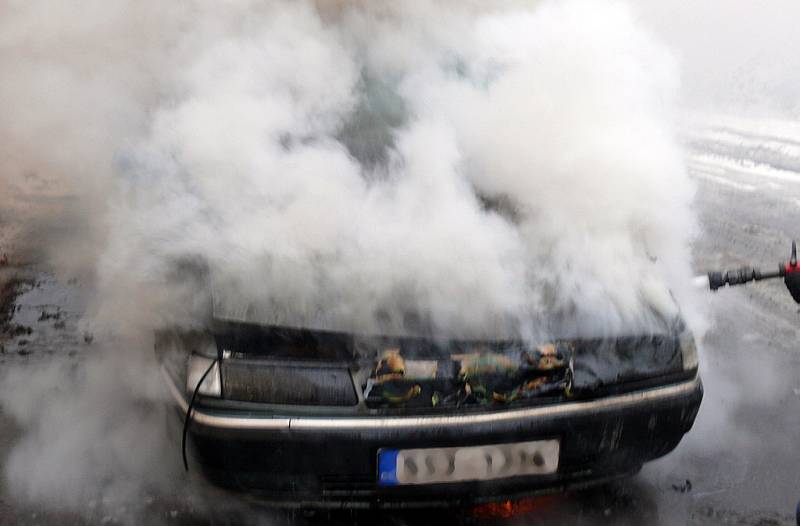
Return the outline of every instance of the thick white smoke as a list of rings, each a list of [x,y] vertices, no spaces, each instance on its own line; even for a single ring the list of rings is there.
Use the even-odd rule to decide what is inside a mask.
[[[662,309],[671,278],[687,276],[686,239],[692,225],[686,209],[692,194],[669,123],[676,74],[668,54],[635,26],[623,5],[543,4],[535,10],[476,11],[437,4],[383,5],[378,18],[368,7],[338,12],[325,24],[309,5],[272,5],[256,18],[235,9],[217,15],[212,28],[192,31],[177,45],[181,61],[143,136],[116,149],[117,195],[111,215],[113,233],[103,263],[112,280],[131,270],[145,280],[185,255],[197,255],[209,264],[219,292],[217,309],[227,315],[287,324],[393,332],[408,330],[409,320],[440,335],[477,335],[513,331],[526,335],[565,330],[564,322],[587,332],[637,330],[652,327],[652,303]]]
[[[16,405],[32,429],[10,460],[14,486],[30,498],[54,493],[78,506],[86,485],[122,473],[135,479],[144,474],[113,455],[132,428],[131,400],[152,397],[152,382],[131,382],[114,415],[91,408],[130,371],[150,371],[149,333],[155,325],[198,322],[198,300],[176,283],[175,268],[183,260],[203,261],[210,269],[220,314],[269,322],[374,332],[426,331],[439,336],[594,334],[655,330],[662,315],[674,316],[670,288],[680,295],[690,276],[687,243],[695,225],[688,209],[693,194],[671,126],[678,71],[667,50],[638,25],[624,3],[584,1],[520,3],[489,7],[430,1],[312,4],[307,2],[193,1],[174,3],[117,1],[72,5],[44,2],[3,2],[0,23],[0,101],[0,168],[7,196],[64,188],[78,196],[78,235],[54,252],[54,260],[96,274],[96,300],[87,321],[102,335],[126,334],[126,347],[106,342],[86,387],[69,390],[62,409],[84,430],[88,441],[106,424],[118,440],[111,446],[71,447],[85,442],[51,432],[56,416],[44,406]],[[71,458],[62,477],[39,477],[60,458]],[[33,393],[46,398],[53,371],[25,382],[46,387]],[[34,445],[59,450],[58,458],[37,455]]]

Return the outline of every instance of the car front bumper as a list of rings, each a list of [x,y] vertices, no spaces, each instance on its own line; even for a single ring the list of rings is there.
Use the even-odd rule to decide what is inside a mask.
[[[568,489],[608,480],[636,471],[645,462],[662,456],[674,449],[694,422],[704,392],[698,376],[686,381],[592,400],[582,400],[542,406],[446,416],[275,416],[262,412],[200,405],[193,409],[189,433],[192,454],[206,476],[219,485],[253,494],[273,504],[312,507],[398,507],[467,504]],[[381,448],[407,449],[483,445],[555,438],[560,440],[559,470],[552,475],[526,476],[488,481],[476,481],[417,486],[386,487],[377,485],[377,451]],[[166,371],[166,383],[180,415],[185,416],[188,402]]]

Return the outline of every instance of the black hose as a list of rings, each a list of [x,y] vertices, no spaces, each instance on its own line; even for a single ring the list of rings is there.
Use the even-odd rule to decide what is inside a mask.
[[[191,414],[199,389],[202,384],[212,369],[217,363],[218,359],[215,358],[199,380],[194,389],[193,394],[190,400],[187,410],[183,427],[182,442],[182,457],[185,470],[188,473],[188,462],[186,452],[186,444]]]

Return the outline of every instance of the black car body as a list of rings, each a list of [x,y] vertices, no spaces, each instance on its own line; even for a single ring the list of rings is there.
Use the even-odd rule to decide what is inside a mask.
[[[518,341],[438,341],[430,338],[361,336],[346,333],[271,326],[217,319],[211,330],[198,332],[166,330],[157,333],[156,349],[179,422],[185,418],[194,393],[188,430],[189,455],[211,481],[228,488],[244,491],[271,503],[298,506],[396,507],[467,504],[585,486],[635,472],[646,462],[670,452],[692,426],[703,395],[693,337],[678,320],[664,334],[594,339],[567,339],[534,346]],[[198,388],[200,377],[208,370],[207,377]]]

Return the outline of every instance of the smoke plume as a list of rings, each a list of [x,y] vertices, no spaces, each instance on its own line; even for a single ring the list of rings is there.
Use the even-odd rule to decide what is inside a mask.
[[[686,234],[693,227],[686,209],[691,193],[669,125],[676,71],[667,53],[634,25],[624,6],[546,3],[531,11],[513,9],[494,12],[424,3],[346,8],[322,20],[312,6],[275,4],[217,13],[211,27],[192,30],[174,45],[179,59],[143,131],[114,150],[114,190],[108,217],[111,233],[100,263],[115,284],[121,272],[133,272],[141,282],[168,271],[170,262],[196,256],[212,269],[218,313],[257,321],[373,332],[404,332],[412,325],[437,334],[473,336],[512,332],[528,336],[550,333],[640,330],[654,325],[653,313],[669,306],[669,278],[686,273]]]

